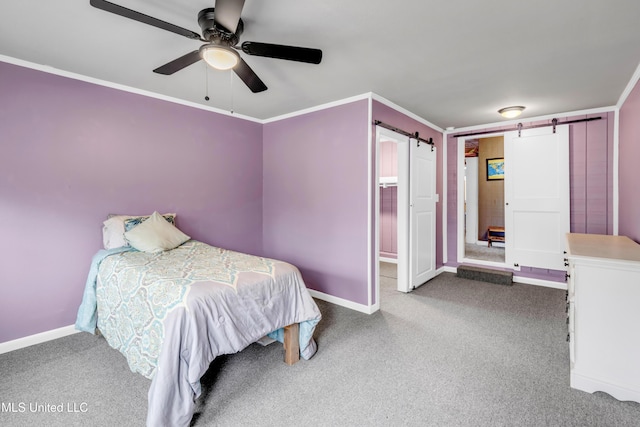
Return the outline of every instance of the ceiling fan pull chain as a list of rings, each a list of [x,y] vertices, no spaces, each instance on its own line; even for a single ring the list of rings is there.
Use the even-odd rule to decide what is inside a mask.
[[[209,90],[208,81],[208,76],[209,72],[208,71],[208,67],[206,63],[205,64],[205,98],[204,98],[207,102],[210,99],[208,95]]]
[[[231,99],[231,109],[230,113],[233,114],[234,112],[234,102],[233,83],[233,74],[231,70],[229,71],[230,81]]]

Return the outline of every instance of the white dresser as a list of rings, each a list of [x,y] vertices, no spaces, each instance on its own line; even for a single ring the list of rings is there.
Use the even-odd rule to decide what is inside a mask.
[[[568,233],[567,238],[567,254],[568,278],[567,297],[571,368],[570,373],[570,387],[588,392],[603,391],[620,400],[640,401],[640,246],[627,237]]]

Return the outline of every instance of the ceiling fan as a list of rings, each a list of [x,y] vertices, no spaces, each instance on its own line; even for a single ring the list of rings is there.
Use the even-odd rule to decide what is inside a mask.
[[[316,64],[320,64],[322,57],[322,51],[318,49],[247,41],[238,46],[240,36],[244,29],[244,24],[240,16],[246,0],[215,0],[215,8],[208,8],[201,10],[198,14],[198,22],[202,31],[202,35],[167,22],[104,0],[90,0],[90,4],[96,8],[181,35],[187,38],[205,42],[199,49],[188,53],[153,70],[157,74],[170,75],[202,59],[211,66],[218,69],[232,69],[253,93],[264,91],[267,87],[257,75],[239,55],[236,51],[242,50],[245,54]]]

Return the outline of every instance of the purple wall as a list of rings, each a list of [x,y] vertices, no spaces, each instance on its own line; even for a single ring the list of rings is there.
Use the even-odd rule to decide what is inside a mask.
[[[101,226],[108,213],[146,214],[155,210],[178,213],[177,226],[192,237],[212,244],[259,255],[262,250],[262,124],[251,122],[0,62],[0,234],[4,238],[0,253],[0,342],[6,341],[74,324],[92,255],[102,247]]]
[[[613,141],[614,113],[611,112],[571,118],[576,119],[591,117],[602,117],[603,119],[590,122],[583,122],[570,125],[570,162],[571,222],[570,226],[571,232],[593,234],[613,234]]]
[[[380,222],[379,233],[380,256],[395,259],[397,258],[397,229],[398,225],[397,220],[397,186],[389,186],[385,188],[380,187],[379,192],[380,214],[379,218]]]
[[[368,264],[367,255],[368,174],[367,139],[368,101],[362,100],[265,124],[263,128],[264,177],[263,198],[263,245],[265,255],[293,263],[300,269],[307,286],[311,289],[368,306],[367,277]]]
[[[453,266],[457,266],[457,226],[457,217],[458,213],[457,209],[458,185],[457,181],[458,167],[458,154],[457,139],[448,134],[446,147],[447,153],[447,219],[447,261],[446,265]]]
[[[0,62],[0,148],[0,233],[7,242],[0,251],[0,343],[73,324],[92,255],[101,247],[101,224],[108,213],[146,214],[154,210],[178,212],[177,226],[194,238],[222,247],[287,260],[299,267],[310,289],[368,306],[368,240],[376,230],[367,228],[369,143],[368,100],[362,100],[269,123],[261,124],[7,64]],[[613,113],[608,114],[601,120],[571,127],[571,231],[598,233],[612,233],[612,141]],[[634,184],[639,135],[640,91],[637,86],[622,107],[620,119],[620,232],[640,241],[640,206]],[[441,133],[375,100],[372,104],[372,118],[434,140],[438,149],[438,170],[442,170],[442,149],[448,149],[448,220],[449,265],[456,265],[456,141],[450,138],[444,148]],[[442,266],[442,203],[437,204],[437,267]],[[560,280],[559,272],[524,269],[519,275]],[[442,195],[442,174],[437,174],[437,192]]]
[[[570,228],[572,232],[599,234],[612,234],[613,230],[613,136],[614,112],[584,116],[558,117],[560,122],[601,116],[601,120],[571,124],[569,132],[570,144],[570,183],[571,201]],[[448,265],[457,267],[457,139],[448,135],[447,142],[448,216],[447,220],[448,234]],[[529,277],[557,281],[564,281],[564,272],[523,267],[521,271],[513,274],[523,277]],[[523,121],[523,125],[550,123],[550,121],[527,122]],[[498,131],[506,128],[505,127],[481,129],[477,131]],[[515,126],[508,126],[510,130]]]
[[[640,191],[638,175],[640,152],[640,84],[636,82],[635,87],[625,101],[620,110],[619,119],[619,234],[627,236],[640,244]]]

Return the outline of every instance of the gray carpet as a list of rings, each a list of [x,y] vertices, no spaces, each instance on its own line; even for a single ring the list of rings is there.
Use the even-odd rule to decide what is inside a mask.
[[[604,393],[589,394],[569,388],[569,366],[564,309],[564,291],[520,284],[509,287],[463,279],[446,272],[408,295],[394,291],[395,281],[387,277],[381,291],[381,310],[370,316],[318,300],[323,317],[316,334],[319,350],[314,358],[289,367],[282,362],[283,350],[277,343],[266,347],[252,345],[238,354],[218,358],[203,379],[204,391],[193,426],[611,426],[639,426],[640,404],[618,401]],[[3,405],[25,403],[28,409],[24,413],[1,411],[1,426],[142,426],[145,420],[148,380],[129,371],[125,359],[102,339],[81,333],[0,356],[0,399]],[[29,403],[72,404],[83,405],[86,412],[68,413],[29,412]]]
[[[379,272],[381,277],[391,278],[393,279],[397,279],[397,264],[393,263],[384,262],[380,262],[379,265]]]
[[[493,246],[489,247],[485,245],[481,245],[475,244],[465,243],[465,257],[468,258],[487,261],[498,262],[505,263],[505,248],[503,247]]]

